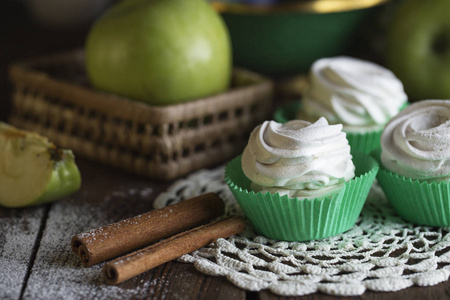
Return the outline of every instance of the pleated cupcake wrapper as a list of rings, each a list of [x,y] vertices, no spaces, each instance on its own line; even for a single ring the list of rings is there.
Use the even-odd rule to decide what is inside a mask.
[[[346,132],[348,141],[351,148],[351,153],[360,152],[370,154],[372,150],[380,147],[380,140],[383,129],[375,131],[371,131],[364,133]],[[285,106],[276,110],[273,116],[274,120],[280,123],[285,123],[296,118],[298,112],[301,108],[301,101],[293,101]],[[400,110],[402,110],[410,104],[408,102],[402,106]]]
[[[368,154],[370,154],[373,149],[380,147],[380,140],[382,132],[382,128],[381,130],[364,133],[345,132],[350,145],[352,153],[359,151]]]
[[[346,131],[348,141],[351,147],[351,152],[353,153],[358,151],[369,154],[373,151],[381,146],[381,136],[383,131],[383,127],[382,129],[376,131],[372,131],[364,133],[348,132]],[[400,111],[407,107],[410,103],[405,103],[400,109]]]
[[[301,108],[301,101],[293,101],[288,104],[280,108],[275,111],[273,116],[274,120],[280,123],[285,123],[291,120],[297,119],[297,114],[298,112]]]
[[[369,154],[374,149],[380,146],[380,140],[382,129],[377,131],[370,132],[364,133],[360,133],[346,132],[348,141],[351,148],[351,153],[357,152],[361,152]],[[286,106],[276,110],[273,116],[274,120],[280,123],[285,123],[291,120],[296,119],[296,114],[301,108],[301,101],[295,101]]]
[[[300,200],[283,195],[249,191],[250,181],[244,174],[241,167],[241,156],[235,158],[226,166],[225,179],[233,194],[250,222],[258,233],[273,239],[291,241],[304,241],[324,238],[336,235],[350,229],[355,223],[361,211],[375,177],[378,170],[378,165],[374,159],[364,153],[357,153],[353,156],[356,167],[356,172],[358,176],[346,183],[341,191],[332,196]]]
[[[420,225],[437,226],[450,226],[450,182],[431,183],[424,181],[414,180],[391,172],[381,167],[377,177],[379,183],[386,195],[388,199],[398,214],[404,219],[412,223]]]

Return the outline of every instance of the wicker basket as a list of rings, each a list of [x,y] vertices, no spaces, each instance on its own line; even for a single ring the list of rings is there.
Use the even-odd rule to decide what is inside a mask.
[[[164,180],[171,180],[198,169],[211,166],[226,161],[241,152],[247,141],[250,131],[259,123],[266,119],[270,113],[273,88],[272,82],[254,73],[238,69],[234,70],[232,88],[225,93],[187,103],[167,106],[151,106],[114,95],[97,91],[90,87],[84,70],[84,56],[82,51],[76,51],[15,64],[9,68],[9,76],[14,86],[13,99],[13,107],[9,122],[18,127],[38,132],[46,136],[60,146],[72,149],[76,154],[153,179]]]

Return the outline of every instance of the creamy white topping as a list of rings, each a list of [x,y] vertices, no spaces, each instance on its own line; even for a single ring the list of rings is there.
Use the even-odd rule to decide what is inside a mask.
[[[424,100],[413,104],[403,110],[387,124],[382,134],[381,141],[382,152],[381,159],[384,167],[393,172],[409,178],[437,181],[450,181],[450,100]]]
[[[391,71],[374,63],[350,57],[336,57],[332,58],[324,58],[317,61],[312,65],[309,76],[310,84],[302,100],[302,110],[299,117],[301,119],[307,116],[309,120],[315,120],[323,116],[332,124],[343,124],[346,131],[357,131],[360,126],[380,129],[394,116],[407,101],[407,96],[404,91],[402,84]]]
[[[331,192],[341,187],[343,183],[354,177],[355,168],[350,153],[350,147],[346,138],[346,134],[342,131],[342,125],[328,125],[326,118],[321,118],[316,122],[312,124],[306,121],[296,120],[281,124],[274,121],[267,121],[255,128],[251,134],[248,144],[244,150],[242,157],[242,167],[245,174],[253,183],[253,188],[257,191],[268,191],[272,193],[288,194],[292,197],[317,197]]]

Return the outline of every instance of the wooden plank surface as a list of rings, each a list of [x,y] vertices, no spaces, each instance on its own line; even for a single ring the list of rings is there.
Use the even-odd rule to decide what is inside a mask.
[[[145,273],[117,286],[110,286],[105,283],[101,273],[103,264],[85,268],[80,261],[71,251],[70,242],[72,235],[140,214],[151,210],[153,199],[169,184],[153,182],[94,163],[78,159],[80,170],[83,175],[82,189],[77,193],[50,205],[43,226],[38,248],[22,299],[85,299],[89,298],[102,299],[143,299],[148,297],[162,299],[189,299],[194,295],[198,295],[199,299],[245,299],[245,292],[235,287],[224,278],[207,276],[197,271],[192,265],[175,262],[168,263]],[[13,289],[21,291],[19,279],[19,287]],[[11,237],[7,240],[16,240]]]
[[[107,285],[101,276],[102,264],[87,268],[83,267],[78,258],[70,250],[70,240],[72,235],[145,212],[152,208],[152,203],[156,196],[168,187],[170,183],[154,182],[79,158],[77,160],[83,175],[82,189],[73,195],[47,206],[21,209],[0,209],[0,250],[0,273],[3,279],[0,283],[0,299],[193,299],[256,299],[267,300],[284,299],[311,300],[344,299],[416,299],[448,299],[450,294],[450,281],[431,287],[413,287],[396,292],[388,293],[367,292],[360,297],[335,297],[319,293],[300,297],[280,297],[268,291],[256,292],[247,292],[236,287],[224,277],[214,277],[205,275],[197,271],[192,264],[170,262],[147,272],[116,286]]]
[[[29,262],[32,261],[37,249],[37,244],[40,230],[43,225],[46,215],[47,207],[37,207],[26,209],[12,209],[0,208],[0,299],[19,299],[25,282],[26,282],[30,265]]]

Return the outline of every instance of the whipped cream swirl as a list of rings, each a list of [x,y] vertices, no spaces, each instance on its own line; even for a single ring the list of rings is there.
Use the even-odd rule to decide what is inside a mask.
[[[381,137],[381,145],[382,149],[381,158],[384,167],[393,172],[409,178],[434,181],[450,181],[450,100],[424,100],[413,104],[403,110],[386,125]]]
[[[350,147],[346,138],[346,134],[342,131],[342,125],[329,125],[325,118],[321,118],[313,124],[307,121],[295,120],[282,124],[272,121],[267,121],[255,128],[252,132],[247,146],[244,150],[242,157],[242,168],[245,174],[253,183],[252,188],[256,191],[268,191],[272,193],[278,192],[282,195],[287,194],[291,197],[303,198],[308,197],[318,197],[332,192],[342,187],[344,182],[354,177],[355,169],[350,152]]]
[[[336,57],[332,58],[324,58],[317,61],[312,65],[309,76],[310,85],[302,100],[302,110],[299,115],[299,119],[306,116],[310,120],[315,120],[322,116],[326,117],[330,124],[343,124],[346,131],[357,131],[359,127],[363,126],[376,129],[380,129],[396,114],[407,101],[403,86],[399,79],[389,70],[371,62],[349,57]]]

